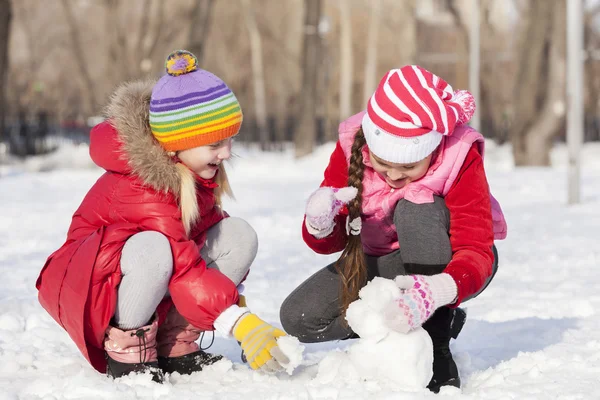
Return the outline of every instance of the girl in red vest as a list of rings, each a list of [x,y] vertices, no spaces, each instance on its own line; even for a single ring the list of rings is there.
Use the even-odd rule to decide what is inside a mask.
[[[188,51],[176,51],[167,58],[165,75],[157,82],[136,82],[123,85],[114,94],[107,109],[108,119],[91,131],[90,154],[95,163],[106,170],[90,190],[74,215],[64,245],[49,257],[37,281],[40,303],[69,334],[85,357],[97,370],[116,377],[139,371],[150,371],[155,381],[162,381],[165,373],[189,374],[222,358],[204,352],[196,342],[202,332],[216,330],[240,342],[250,367],[269,372],[279,370],[287,360],[277,346],[277,339],[285,333],[263,322],[241,303],[238,287],[245,278],[257,252],[257,237],[253,229],[242,219],[230,217],[221,209],[221,194],[231,194],[223,164],[231,155],[231,140],[238,132],[243,119],[237,98],[220,78],[197,67],[197,59]]]
[[[403,291],[389,323],[391,328],[404,333],[421,326],[431,335],[434,348],[433,377],[428,387],[436,393],[444,385],[460,386],[459,374],[449,348],[450,338],[458,335],[465,318],[464,312],[457,308],[462,302],[479,294],[493,277],[498,265],[494,240],[506,237],[506,226],[500,206],[490,194],[483,163],[484,138],[479,133],[465,125],[475,112],[475,105],[471,94],[465,91],[455,91],[441,78],[418,66],[406,66],[386,73],[368,103],[367,110],[351,117],[339,125],[339,140],[327,166],[321,186],[308,200],[302,232],[305,241],[316,253],[329,254],[344,250],[339,260],[316,273],[294,291],[281,305],[281,321],[286,331],[305,342],[319,342],[357,337],[344,320],[344,312],[365,284],[376,276],[393,279]]]

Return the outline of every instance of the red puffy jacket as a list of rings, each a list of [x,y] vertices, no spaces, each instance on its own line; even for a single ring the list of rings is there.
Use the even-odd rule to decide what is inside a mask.
[[[36,283],[40,303],[69,334],[88,361],[102,373],[106,368],[103,347],[105,332],[115,311],[117,298],[117,289],[121,279],[120,264],[121,251],[126,241],[133,235],[142,231],[158,231],[169,239],[173,255],[174,269],[169,286],[171,297],[158,306],[164,311],[169,309],[171,300],[181,314],[193,325],[203,330],[212,330],[214,321],[224,310],[238,301],[238,294],[235,284],[216,269],[207,269],[199,251],[206,238],[206,230],[224,218],[223,212],[215,205],[214,182],[202,179],[187,169],[178,167],[152,137],[147,120],[148,104],[152,87],[151,83],[134,83],[125,85],[116,92],[108,108],[109,120],[98,125],[91,131],[90,154],[95,163],[106,170],[89,191],[73,216],[66,240],[62,247],[49,256]],[[196,197],[200,218],[187,235],[178,203],[183,175],[194,176],[196,183]]]

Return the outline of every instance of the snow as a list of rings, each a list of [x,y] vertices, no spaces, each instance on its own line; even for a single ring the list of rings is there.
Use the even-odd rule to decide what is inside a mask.
[[[287,373],[292,376],[294,370],[302,363],[303,359],[303,353],[305,346],[301,345],[298,339],[294,336],[286,335],[288,336],[283,336],[277,339],[277,343],[283,354],[287,356],[289,361],[286,363],[281,363]]]
[[[600,145],[588,143],[583,149],[582,204],[567,206],[566,147],[557,145],[552,154],[552,168],[513,168],[509,147],[488,145],[485,162],[492,191],[504,209],[509,226],[508,240],[497,243],[501,268],[492,283],[480,297],[466,303],[469,319],[452,348],[463,379],[463,389],[444,388],[438,397],[451,399],[600,399],[600,287]],[[34,282],[47,256],[62,244],[73,212],[102,171],[90,166],[85,147],[73,147],[46,158],[42,157],[24,163],[0,166],[0,399],[217,399],[408,399],[437,398],[425,389],[413,391],[381,376],[364,377],[347,360],[357,340],[305,345],[304,360],[291,375],[284,373],[273,376],[253,372],[240,361],[240,349],[237,342],[218,336],[210,350],[227,358],[192,376],[173,375],[165,385],[153,384],[148,376],[127,377],[113,381],[92,370],[67,335],[46,313],[37,302]],[[337,258],[315,254],[302,243],[300,232],[305,201],[319,184],[333,145],[328,143],[307,158],[294,162],[291,152],[265,153],[240,147],[229,173],[238,202],[225,201],[229,213],[245,218],[258,232],[260,243],[257,259],[244,286],[249,308],[265,320],[279,327],[279,306],[288,294],[311,274]],[[402,354],[374,352],[375,346],[366,346],[362,358],[372,365],[398,365],[399,372]]]

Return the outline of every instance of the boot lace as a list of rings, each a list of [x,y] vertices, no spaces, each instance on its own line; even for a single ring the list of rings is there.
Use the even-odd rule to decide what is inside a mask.
[[[130,334],[131,337],[135,336],[138,337],[138,341],[140,348],[140,363],[144,363],[146,359],[147,351],[147,346],[145,334],[151,329],[146,329],[140,328]]]
[[[202,347],[202,345],[205,335],[206,331],[202,331],[200,338],[200,350],[204,351],[208,349],[213,345],[215,337],[214,332],[215,331],[211,331],[212,336],[211,339],[211,340],[207,347]]]

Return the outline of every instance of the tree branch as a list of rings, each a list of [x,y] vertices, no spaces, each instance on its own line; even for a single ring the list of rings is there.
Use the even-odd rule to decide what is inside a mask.
[[[150,11],[152,6],[153,0],[143,0],[140,21],[139,33],[136,46],[134,51],[142,51],[144,43],[144,40],[147,34],[149,22],[150,15]]]
[[[96,112],[97,106],[95,98],[96,90],[88,69],[85,63],[86,58],[81,40],[81,36],[70,2],[67,0],[61,0],[68,26],[74,56],[73,57],[81,75],[84,85],[84,89],[87,93],[86,97],[88,104],[88,112],[92,113]]]
[[[153,59],[154,54],[157,48],[158,43],[162,33],[164,22],[164,9],[165,1],[159,0],[157,9],[156,14],[156,28],[154,37],[146,53],[146,57],[144,58]]]
[[[455,24],[459,31],[461,36],[462,36],[465,47],[468,47],[469,39],[469,34],[468,29],[459,11],[456,7],[455,0],[446,0],[446,5],[455,22]]]
[[[210,24],[213,6],[214,6],[214,0],[196,0],[194,6],[192,13],[191,27],[189,32],[188,41],[188,45],[191,52],[197,57],[199,64],[202,64],[205,42],[210,28]]]

